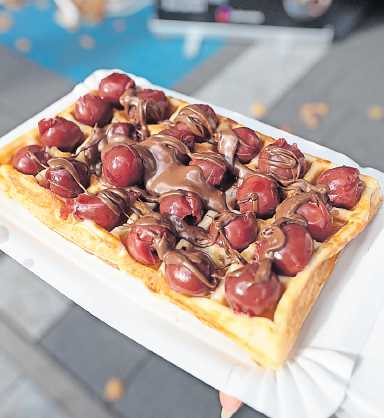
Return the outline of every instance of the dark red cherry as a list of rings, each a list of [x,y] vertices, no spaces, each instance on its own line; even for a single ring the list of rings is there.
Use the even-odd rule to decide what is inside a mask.
[[[317,184],[327,185],[329,190],[328,195],[330,201],[334,206],[347,209],[352,209],[357,203],[359,201],[364,188],[364,185],[359,176],[359,170],[355,168],[346,166],[342,166],[327,170],[320,175],[317,180]]]
[[[251,212],[246,214],[240,215],[223,227],[225,236],[232,248],[238,251],[242,251],[257,239],[258,229],[257,222],[255,217]]]
[[[202,169],[203,175],[206,181],[213,186],[218,186],[222,184],[227,171],[227,167],[224,158],[218,154],[210,152],[206,152],[208,153],[193,154],[190,163],[190,165],[198,166]]]
[[[120,97],[126,90],[130,89],[135,88],[135,82],[127,75],[115,72],[106,77],[102,79],[99,85],[99,95],[102,99],[111,102],[114,106],[119,105],[119,101]]]
[[[131,138],[135,131],[135,128],[132,124],[124,122],[114,122],[116,123],[111,123],[108,127],[107,131],[106,131],[108,139],[110,139],[117,136]]]
[[[280,200],[279,192],[277,184],[273,179],[259,174],[254,174],[246,177],[241,183],[237,192],[237,202],[242,213],[253,212],[259,217],[267,217],[273,214]]]
[[[13,157],[12,164],[15,169],[20,172],[24,174],[31,175],[35,175],[45,168],[47,160],[47,155],[42,147],[38,145],[30,145],[19,149]]]
[[[109,231],[122,223],[122,215],[114,211],[98,197],[95,195],[81,194],[72,201],[67,203],[75,217],[85,221],[85,219],[94,221],[96,224]]]
[[[237,136],[240,140],[236,153],[238,160],[242,163],[248,163],[259,153],[261,146],[261,140],[254,131],[246,127],[239,127],[232,130]]]
[[[281,227],[287,239],[283,248],[274,252],[274,266],[278,274],[289,276],[294,276],[305,268],[309,262],[312,256],[314,248],[311,236],[305,227],[301,225],[293,223],[287,223]]]
[[[94,126],[103,127],[111,121],[112,117],[112,107],[110,103],[101,99],[102,98],[92,93],[89,93],[79,98],[75,104],[74,115],[77,121],[90,126]]]
[[[137,96],[145,102],[146,110],[146,123],[156,123],[167,118],[169,114],[169,103],[167,98],[163,91],[151,89],[143,89],[137,92]]]
[[[186,145],[187,145],[190,150],[193,150],[194,146],[195,143],[197,139],[192,133],[185,129],[178,129],[176,126],[175,128],[171,128],[162,130],[159,134],[170,136],[171,136],[181,141]]]
[[[126,247],[130,255],[137,261],[143,264],[152,266],[153,265],[157,265],[160,261],[158,253],[162,241],[167,243],[167,247],[172,248],[176,245],[176,239],[172,232],[168,228],[163,225],[154,223],[155,224],[134,224],[123,240]]]
[[[307,227],[308,231],[314,240],[321,242],[325,241],[333,232],[333,222],[332,217],[329,211],[324,203],[320,200],[317,202],[309,202],[302,205],[297,209],[297,213],[303,216],[307,222]]]
[[[74,123],[59,116],[52,118],[47,118],[40,120],[38,124],[40,136],[40,140],[42,144],[48,147],[56,147],[62,151],[67,152],[72,150],[84,141],[85,137],[79,126]]]
[[[258,169],[263,173],[274,177],[281,181],[287,181],[296,180],[304,175],[308,167],[304,154],[300,151],[296,144],[291,145],[287,143],[285,139],[281,138],[262,149],[259,155]]]
[[[143,181],[144,169],[143,163],[138,153],[133,146],[125,144],[116,144],[103,150],[101,157],[102,159],[102,173],[105,180],[110,184],[119,187],[125,187],[139,184]]]
[[[218,119],[216,113],[209,105],[203,104],[192,104],[184,107],[180,110],[175,119],[177,129],[186,130],[192,133],[202,141],[208,138],[210,138],[216,129],[218,124]]]
[[[225,281],[225,293],[227,301],[233,310],[237,313],[243,313],[252,316],[259,316],[268,315],[274,311],[281,296],[284,290],[284,288],[274,272],[270,272],[269,277],[265,277],[257,278],[256,273],[259,267],[257,263],[247,264],[232,272],[227,274]]]
[[[213,264],[208,255],[198,250],[180,250],[171,252],[166,255],[164,260],[165,266],[165,277],[168,284],[174,291],[190,296],[206,296],[216,287],[217,281],[211,276],[214,271]]]
[[[160,205],[160,213],[163,215],[174,215],[180,218],[185,219],[188,223],[195,224],[199,223],[201,221],[203,214],[203,204],[201,199],[196,193],[185,191],[179,191],[177,192],[172,192],[168,194],[161,196]]]
[[[45,174],[46,184],[49,189],[54,193],[65,198],[74,198],[83,192],[83,188],[78,183],[68,169],[63,166],[49,167]],[[77,173],[81,185],[85,188],[89,187],[90,179],[87,165],[77,160],[71,160],[73,168]]]

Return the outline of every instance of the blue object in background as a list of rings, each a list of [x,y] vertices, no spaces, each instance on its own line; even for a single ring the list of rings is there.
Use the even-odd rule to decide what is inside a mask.
[[[214,54],[222,47],[224,41],[216,40],[205,40],[197,56],[192,59],[186,58],[183,54],[183,38],[161,39],[152,34],[148,29],[147,24],[153,13],[152,7],[146,7],[133,15],[114,18],[108,18],[96,25],[82,24],[80,28],[74,32],[67,31],[54,22],[55,7],[52,1],[44,2],[32,2],[19,10],[7,10],[0,8],[3,24],[0,30],[0,43],[12,49],[23,52],[29,59],[54,72],[64,76],[76,82],[81,81],[94,70],[100,68],[119,68],[147,78],[151,81],[165,87],[171,87],[197,66]],[[8,22],[9,28],[4,28],[4,22]]]

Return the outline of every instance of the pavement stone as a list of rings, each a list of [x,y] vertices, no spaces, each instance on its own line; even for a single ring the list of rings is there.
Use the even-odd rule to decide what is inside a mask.
[[[73,418],[118,418],[117,414],[112,414],[105,402],[98,398],[90,388],[84,385],[68,370],[62,366],[50,356],[45,349],[35,342],[21,335],[10,326],[0,320],[0,353],[6,353],[22,372],[23,377],[30,379],[44,393],[44,397],[60,405]],[[24,402],[24,398],[20,398],[19,402]],[[1,403],[1,392],[0,394],[0,405]],[[35,414],[30,417],[35,418]]]
[[[44,396],[44,395],[40,388],[28,379],[21,379],[11,390],[0,396],[0,418],[69,418],[69,416],[56,404]]]
[[[11,359],[9,355],[1,350],[0,351],[0,396],[14,384],[21,375],[21,371],[17,364]]]
[[[0,297],[0,311],[14,324],[24,333],[34,340],[39,339],[62,315],[66,313],[69,306],[69,300],[52,288],[46,284],[35,275],[7,256],[3,255],[0,259],[0,284],[1,288]]]
[[[384,143],[383,139],[384,117],[379,117],[377,121],[369,117],[369,109],[373,106],[378,106],[384,110],[384,84],[380,82],[384,69],[384,54],[380,53],[384,34],[384,26],[373,26],[357,33],[343,42],[334,46],[326,56],[304,77],[300,80],[294,89],[290,90],[276,106],[267,114],[266,121],[272,125],[285,126],[292,132],[306,138],[327,146],[348,155],[363,166],[371,166],[384,171]],[[319,120],[318,126],[313,130],[300,116],[300,110],[305,103],[324,103],[329,109],[329,113]]]
[[[50,72],[27,60],[22,56],[10,51],[4,47],[0,45],[0,83],[1,89],[0,106],[2,113],[5,110],[8,114],[12,114],[19,123],[32,116],[68,92],[73,86],[73,82],[65,79]],[[0,130],[1,128],[1,118],[0,120]]]
[[[205,418],[218,416],[220,408],[218,398],[218,394],[216,390],[152,353],[151,358],[135,375],[128,374],[125,379],[126,389],[125,396],[113,406],[127,418],[133,417],[138,418],[151,418],[155,417],[162,418]],[[235,418],[261,418],[265,416],[247,407],[243,407]]]
[[[79,307],[74,307],[46,336],[41,342],[48,352],[66,368],[95,391],[99,396],[103,397],[105,384],[112,377],[123,378],[131,373],[135,373],[147,361],[149,354],[148,350],[109,327]]]

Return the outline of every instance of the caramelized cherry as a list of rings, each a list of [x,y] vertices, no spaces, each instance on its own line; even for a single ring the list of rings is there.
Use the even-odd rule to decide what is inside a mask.
[[[30,145],[19,149],[13,157],[12,164],[15,169],[20,172],[24,174],[31,175],[35,175],[45,168],[45,165],[47,161],[47,156],[42,147],[38,145]]]
[[[348,209],[352,209],[357,203],[359,201],[364,188],[364,185],[359,176],[359,170],[356,168],[345,166],[333,168],[322,173],[317,180],[317,184],[327,185],[329,189],[328,196],[333,206]]]
[[[333,224],[332,217],[329,211],[324,203],[320,200],[317,202],[311,202],[305,203],[298,208],[297,211],[298,214],[302,215],[307,222],[307,227],[308,231],[314,240],[321,242],[325,241],[333,232]]]
[[[305,268],[312,256],[314,248],[311,236],[304,226],[294,223],[287,223],[281,227],[285,235],[286,239],[284,246],[279,250],[274,252],[273,258],[274,260],[274,266],[278,274],[289,276],[294,276]]]
[[[71,151],[77,146],[84,141],[85,137],[79,126],[74,123],[59,116],[54,117],[56,118],[47,118],[40,120],[38,124],[40,136],[40,140],[42,144],[48,147],[56,147],[64,152]]]
[[[259,267],[258,263],[252,263],[241,267],[233,272],[228,273],[225,282],[225,293],[227,301],[233,310],[238,313],[243,313],[252,316],[262,316],[271,313],[275,308],[283,292],[284,288],[282,284],[277,277],[272,271],[268,277],[258,279],[255,275]]]
[[[79,195],[78,197],[71,202],[66,203],[70,206],[71,211],[74,215],[76,217],[82,220],[86,219],[94,221],[96,224],[109,231],[122,223],[122,215],[114,211],[101,199],[95,195],[89,195],[84,193]]]
[[[168,194],[162,196],[160,202],[160,213],[163,215],[174,215],[178,217],[186,220],[193,224],[197,224],[201,221],[203,214],[203,205],[202,201],[199,196],[195,193],[186,191],[179,191],[177,192],[172,192]]]
[[[287,181],[296,180],[304,175],[307,170],[308,165],[303,154],[299,149],[296,144],[291,145],[287,143],[285,139],[282,138],[277,140],[273,143],[263,148],[259,155],[258,169],[263,173],[274,177],[281,181]]]
[[[115,144],[112,146],[108,147],[103,151],[101,156],[102,160],[102,173],[105,180],[110,184],[119,187],[125,187],[139,184],[143,181],[144,169],[143,163],[138,153],[132,145],[124,144]]]
[[[135,88],[135,82],[128,76],[124,74],[114,72],[100,81],[99,88],[99,94],[102,99],[111,102],[114,106],[119,105],[119,100],[122,95],[126,90],[130,89]]]
[[[198,166],[202,169],[203,175],[206,181],[213,186],[219,186],[223,183],[225,175],[227,172],[227,167],[225,162],[223,158],[218,154],[207,152],[208,153],[194,154],[192,156],[192,160],[190,161],[190,165]]]
[[[83,189],[72,175],[66,168],[58,166],[59,167],[49,167],[45,174],[46,186],[54,193],[65,198],[74,198],[83,192]],[[90,179],[87,165],[77,160],[71,160],[72,166],[76,171],[81,185],[86,189],[89,185]]]
[[[258,230],[257,223],[255,216],[251,213],[247,213],[236,217],[234,219],[224,226],[223,231],[225,236],[232,248],[238,251],[242,251],[257,239]],[[214,225],[212,222],[211,226],[210,233],[214,233]]]
[[[170,229],[163,225],[154,223],[152,224],[142,224],[134,224],[124,239],[124,243],[130,255],[137,261],[146,265],[157,265],[160,261],[158,252],[162,242],[166,243],[167,248],[173,248],[176,244],[176,239]]]
[[[273,214],[280,200],[278,187],[276,182],[273,179],[263,175],[257,174],[253,174],[246,177],[239,186],[237,193],[237,202],[242,213],[253,212],[259,217],[267,217]]]
[[[237,136],[241,140],[236,151],[236,155],[238,159],[242,163],[248,163],[259,153],[261,146],[261,140],[254,131],[246,127],[239,127],[232,130]]]
[[[164,260],[165,266],[165,277],[168,284],[174,291],[190,296],[205,296],[209,294],[217,284],[217,281],[211,276],[214,271],[213,264],[208,255],[198,250],[180,250],[174,251],[167,254]]]
[[[112,117],[112,108],[111,104],[92,93],[89,93],[79,98],[75,104],[74,115],[77,121],[90,126],[94,126],[103,127],[111,121]]]

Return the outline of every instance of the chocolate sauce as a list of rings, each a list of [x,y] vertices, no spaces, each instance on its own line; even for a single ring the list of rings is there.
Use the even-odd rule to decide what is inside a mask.
[[[52,158],[48,161],[47,165],[48,163],[49,168],[56,169],[63,169],[67,171],[73,178],[81,189],[85,192],[87,192],[87,190],[83,185],[76,167],[70,159],[63,158],[57,157],[59,158]]]
[[[320,197],[315,193],[311,192],[305,193],[298,193],[284,200],[276,209],[276,219],[289,219],[294,221],[306,227],[307,223],[306,219],[301,215],[297,213],[297,211],[301,205],[310,202],[318,203],[320,201]]]
[[[198,105],[188,105],[182,108],[177,115],[174,121],[176,123],[181,123],[186,125],[187,129],[195,135],[201,137],[212,136],[217,126],[217,121],[216,117],[205,111]]]
[[[279,173],[279,169],[290,170],[291,172],[291,179],[296,180],[300,178],[302,167],[300,160],[291,150],[276,146],[272,144],[267,146],[262,152],[259,157],[259,161],[266,160],[267,166],[266,174],[270,175],[276,178],[279,182],[283,183],[287,180],[280,177]]]
[[[212,290],[216,288],[218,283],[216,279],[211,275],[212,280],[209,280],[205,275],[198,267],[201,264],[206,261],[202,257],[209,257],[206,255],[203,256],[200,252],[191,250],[189,251],[187,256],[183,250],[173,250],[166,253],[164,257],[164,262],[168,265],[173,265],[182,266],[188,269],[193,275],[210,289]]]
[[[224,194],[206,182],[200,167],[183,165],[180,161],[178,157],[188,149],[182,142],[172,137],[163,142],[162,136],[155,135],[140,143],[139,145],[150,153],[154,162],[150,167],[146,167],[145,172],[145,186],[148,192],[154,195],[161,195],[168,192],[179,190],[184,190],[196,193],[202,198],[208,208],[221,212],[226,209]]]
[[[119,188],[111,188],[109,189],[105,189],[97,193],[97,197],[117,215],[119,216],[124,215],[128,217],[129,215],[128,211],[127,211],[129,207],[131,202],[131,198],[129,194],[126,190]]]

